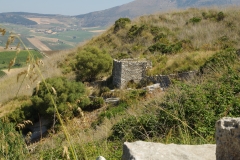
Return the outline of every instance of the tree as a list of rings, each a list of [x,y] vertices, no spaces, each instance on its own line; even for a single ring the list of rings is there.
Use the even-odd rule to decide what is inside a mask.
[[[72,82],[64,78],[56,77],[58,78],[52,78],[46,79],[46,81],[47,85],[50,90],[51,91],[48,91],[44,83],[40,83],[39,88],[38,90],[36,87],[34,94],[31,99],[33,104],[34,109],[41,115],[48,116],[52,117],[51,116],[55,113],[54,105],[52,102],[52,97],[56,103],[59,113],[65,117],[73,117],[75,113],[77,113],[78,106],[82,108],[90,104],[90,100],[89,99],[86,95],[86,90],[84,85],[80,82]]]
[[[110,55],[104,50],[102,51],[97,48],[93,47],[87,47],[89,48],[85,48],[78,53],[77,58],[77,62],[75,67],[77,76],[77,80],[84,81],[93,81],[100,77],[101,76],[105,75],[111,72],[112,66],[112,59]]]

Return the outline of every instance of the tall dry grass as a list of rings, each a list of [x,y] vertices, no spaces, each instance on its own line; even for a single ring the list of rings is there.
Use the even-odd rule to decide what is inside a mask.
[[[23,71],[27,69],[27,67],[22,67],[24,68],[14,69],[9,70],[11,71],[6,71],[7,75],[1,78],[0,79],[0,104],[11,99],[15,98],[17,91],[19,91],[18,95],[24,96],[24,95],[28,96],[32,95],[33,90],[36,86],[38,81],[41,81],[41,77],[39,76],[33,81],[27,79],[23,82],[22,86],[20,86],[20,84],[23,79],[21,76],[17,83],[17,75]],[[59,52],[52,55],[44,58],[43,60],[43,64],[40,68],[43,77],[48,78],[50,77],[63,76],[61,68],[58,65],[58,63],[64,61],[64,59],[73,51],[59,51]],[[21,87],[20,90],[19,89],[19,87]]]

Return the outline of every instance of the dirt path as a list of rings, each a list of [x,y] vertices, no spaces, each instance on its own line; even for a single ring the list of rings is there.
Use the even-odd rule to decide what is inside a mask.
[[[51,49],[41,42],[39,39],[35,38],[27,38],[31,43],[41,51],[51,51]]]

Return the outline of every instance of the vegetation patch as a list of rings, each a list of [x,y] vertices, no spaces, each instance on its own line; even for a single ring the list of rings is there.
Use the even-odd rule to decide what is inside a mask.
[[[77,78],[78,80],[85,81],[93,81],[102,76],[107,75],[105,74],[111,72],[112,66],[112,59],[108,53],[104,50],[101,50],[97,48],[93,47],[88,47],[78,53],[77,58],[77,62],[74,68],[76,70]]]

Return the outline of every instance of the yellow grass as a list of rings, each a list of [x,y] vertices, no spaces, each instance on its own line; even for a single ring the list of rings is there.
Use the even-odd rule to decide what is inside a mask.
[[[2,104],[0,102],[0,118],[1,118],[17,109],[17,108],[22,107],[20,106],[24,103],[31,103],[30,99],[25,98],[27,99],[22,98],[24,99],[13,99],[13,100],[6,102],[8,103]]]

